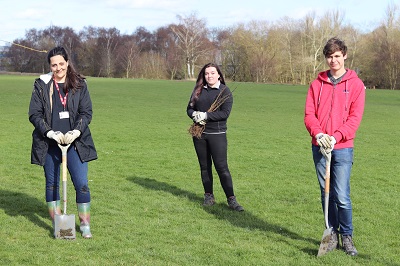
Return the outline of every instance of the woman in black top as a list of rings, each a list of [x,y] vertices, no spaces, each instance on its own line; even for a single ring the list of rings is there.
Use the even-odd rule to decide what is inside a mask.
[[[228,206],[232,209],[238,211],[243,211],[244,209],[237,201],[234,194],[232,178],[227,163],[227,139],[226,135],[227,125],[227,120],[231,111],[233,100],[232,94],[230,90],[226,85],[222,73],[217,65],[213,63],[207,63],[201,70],[199,74],[187,108],[187,114],[195,122],[194,126],[196,126],[202,130],[200,134],[196,136],[193,134],[193,141],[200,166],[202,183],[204,188],[204,206],[211,206],[215,204],[215,200],[213,192],[213,186],[212,163],[213,163],[220,179],[220,182],[227,198]]]

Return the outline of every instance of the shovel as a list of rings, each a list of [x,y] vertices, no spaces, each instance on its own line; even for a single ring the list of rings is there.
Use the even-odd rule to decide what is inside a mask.
[[[63,213],[59,215],[55,215],[54,220],[54,231],[55,229],[54,235],[56,239],[76,239],[75,220],[75,215],[66,215],[67,201],[67,151],[70,145],[71,144],[65,145],[58,144],[62,152],[62,172],[63,194]]]
[[[324,212],[325,224],[326,228],[324,231],[319,249],[317,257],[318,256],[322,256],[326,254],[328,250],[328,247],[332,232],[333,232],[333,228],[329,227],[328,218],[329,199],[330,185],[330,173],[331,157],[331,153],[328,153],[326,157],[326,165],[325,180],[325,184],[324,193],[325,191]]]

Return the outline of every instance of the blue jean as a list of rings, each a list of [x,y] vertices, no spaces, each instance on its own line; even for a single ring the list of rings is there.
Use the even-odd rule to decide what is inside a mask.
[[[350,197],[350,178],[353,161],[353,148],[343,148],[343,149],[332,150],[331,166],[330,171],[331,171],[328,217],[329,224],[333,229],[334,231],[344,235],[353,235],[352,210],[352,205]],[[312,145],[313,158],[320,187],[322,208],[324,211],[324,203],[325,191],[324,193],[325,182],[324,175],[325,177],[326,160],[323,155],[319,151],[319,146]]]
[[[82,163],[80,159],[78,154],[73,145],[71,145],[67,153],[67,167],[71,177],[76,193],[76,203],[85,203],[90,202],[90,191],[88,185],[88,163],[86,162]],[[62,162],[62,158],[61,149],[56,145],[50,145],[47,153],[45,161],[44,170],[46,181],[46,202],[60,200],[60,195],[59,191],[60,183],[60,166]]]

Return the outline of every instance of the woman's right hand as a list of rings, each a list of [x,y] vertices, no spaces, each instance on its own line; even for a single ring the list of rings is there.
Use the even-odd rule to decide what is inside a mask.
[[[45,135],[50,139],[54,139],[58,144],[62,144],[60,143],[62,142],[64,138],[64,134],[59,131],[55,131],[51,130]]]

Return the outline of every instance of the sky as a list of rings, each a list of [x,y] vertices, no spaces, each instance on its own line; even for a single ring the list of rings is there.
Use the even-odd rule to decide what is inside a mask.
[[[138,27],[144,27],[151,32],[160,27],[179,22],[178,16],[185,17],[195,13],[198,19],[205,19],[207,28],[222,28],[252,21],[267,21],[273,23],[287,17],[294,19],[301,19],[311,12],[315,12],[318,17],[329,11],[340,11],[344,16],[344,23],[350,24],[364,32],[368,32],[377,27],[386,16],[386,11],[389,5],[396,5],[400,7],[400,0],[340,0],[332,1],[310,0],[278,0],[274,1],[268,0],[124,0],[97,0],[93,1],[81,0],[48,1],[38,0],[1,0],[0,5],[0,47],[19,38],[24,38],[27,30],[32,29],[43,30],[53,26],[73,28],[77,33],[88,26],[110,28],[114,27],[119,30],[121,34],[133,34]]]

